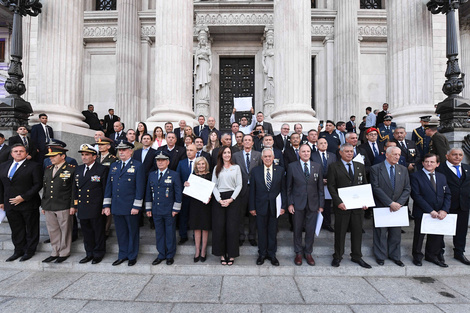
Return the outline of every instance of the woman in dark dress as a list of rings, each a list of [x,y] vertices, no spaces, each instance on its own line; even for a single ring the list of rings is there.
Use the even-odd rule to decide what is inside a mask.
[[[206,253],[209,231],[211,228],[211,214],[210,197],[209,202],[205,203],[191,197],[189,216],[189,226],[194,230],[195,246],[195,251],[194,262],[199,262],[197,261],[206,262]],[[212,176],[209,171],[209,164],[205,157],[200,157],[195,160],[194,174],[210,181]],[[189,182],[185,182],[185,187],[189,187]],[[202,249],[201,246],[201,233],[202,235]]]

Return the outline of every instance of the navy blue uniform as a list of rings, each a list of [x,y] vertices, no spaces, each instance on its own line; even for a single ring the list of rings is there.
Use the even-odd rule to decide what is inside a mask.
[[[418,148],[419,155],[423,156],[429,152],[429,148],[431,139],[431,137],[425,135],[425,131],[423,127],[419,127],[415,129],[414,128],[412,135],[412,139],[416,144],[417,150]]]

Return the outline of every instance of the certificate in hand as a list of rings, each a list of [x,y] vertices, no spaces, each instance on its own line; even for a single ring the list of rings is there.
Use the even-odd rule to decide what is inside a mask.
[[[407,206],[403,206],[397,211],[391,212],[389,207],[381,208],[373,208],[374,216],[374,224],[376,228],[385,227],[396,227],[409,226],[408,210]]]
[[[234,98],[234,108],[235,108],[237,112],[248,111],[250,111],[252,108],[252,97],[240,97],[238,98]]]
[[[457,214],[448,214],[442,221],[437,218],[432,218],[430,214],[423,214],[423,215],[420,233],[425,234],[444,235],[455,236],[456,232]]]
[[[338,194],[341,199],[345,205],[347,210],[352,209],[362,209],[363,206],[371,207],[375,207],[375,202],[373,196],[371,186],[370,184],[363,184],[365,185],[360,185],[348,187],[340,188],[338,190]]]
[[[6,212],[4,210],[0,210],[0,223],[2,223],[6,215]]]
[[[196,199],[204,203],[208,202],[214,188],[215,184],[211,181],[205,179],[193,174],[191,174],[188,179],[190,186],[184,188],[183,193],[184,194],[191,197]]]

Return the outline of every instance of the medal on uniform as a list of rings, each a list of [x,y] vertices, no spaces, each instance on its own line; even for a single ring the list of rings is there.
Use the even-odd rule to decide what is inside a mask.
[[[91,177],[91,182],[100,182],[100,176],[96,175]]]
[[[132,164],[131,168],[130,168],[126,171],[129,173],[134,173],[135,171],[135,169],[133,165]]]
[[[166,188],[166,196],[168,199],[169,195],[169,188]]]
[[[169,184],[171,184],[172,183],[171,176],[169,176],[165,179],[164,183]]]
[[[363,182],[363,178],[362,173],[359,172],[358,175],[358,184],[362,184]],[[358,170],[359,170],[359,168],[355,169]]]
[[[62,171],[64,172],[60,173],[59,177],[63,180],[63,186],[66,186],[66,181],[70,178],[71,174],[70,171]],[[65,166],[64,167],[65,169]]]
[[[117,169],[116,165],[114,168],[111,169],[114,171],[118,170]]]

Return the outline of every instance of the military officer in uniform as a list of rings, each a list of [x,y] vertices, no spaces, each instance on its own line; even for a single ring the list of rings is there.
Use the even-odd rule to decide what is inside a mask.
[[[155,157],[158,170],[150,173],[148,178],[146,196],[146,209],[148,217],[153,217],[155,225],[156,235],[156,241],[157,249],[159,253],[157,258],[151,263],[156,266],[166,259],[166,264],[170,265],[174,263],[174,257],[176,250],[175,216],[180,212],[182,200],[182,184],[178,173],[169,169],[170,158],[165,152],[162,151]]]
[[[134,146],[130,143],[122,140],[116,148],[118,150],[120,161],[113,163],[110,168],[105,191],[105,195],[103,203],[104,213],[108,216],[112,213],[114,221],[119,248],[118,259],[113,264],[113,266],[119,265],[128,259],[128,266],[135,266],[139,248],[139,212],[142,208],[143,198],[145,190],[145,171],[142,163],[131,158]]]
[[[425,129],[427,124],[428,125],[430,121],[431,117],[432,116],[421,116],[420,119],[421,126],[413,130],[412,137],[412,142],[413,140],[416,144],[418,151],[419,155],[422,156],[426,155],[429,151],[429,145],[432,137],[426,136]]]
[[[75,211],[78,211],[78,216],[80,220],[86,254],[86,257],[78,262],[82,264],[92,261],[92,265],[100,263],[106,251],[105,238],[105,231],[106,217],[104,214],[102,206],[108,173],[109,168],[97,162],[97,156],[98,152],[94,146],[87,144],[82,144],[79,151],[83,164],[76,168],[73,188],[74,202],[73,207]]]
[[[73,208],[72,183],[75,171],[75,165],[68,164],[65,159],[67,150],[59,146],[48,147],[48,152],[44,157],[49,157],[52,164],[45,169],[43,180],[43,194],[41,204],[42,212],[45,216],[47,229],[49,234],[52,250],[51,256],[42,261],[48,263],[55,260],[55,263],[61,263],[67,259],[70,255],[72,239],[72,233],[73,223],[72,216],[74,212]]]
[[[393,138],[393,133],[396,127],[397,126],[392,125],[391,126],[393,117],[391,115],[387,115],[384,117],[383,124],[379,127],[380,141],[385,143],[392,140]]]

